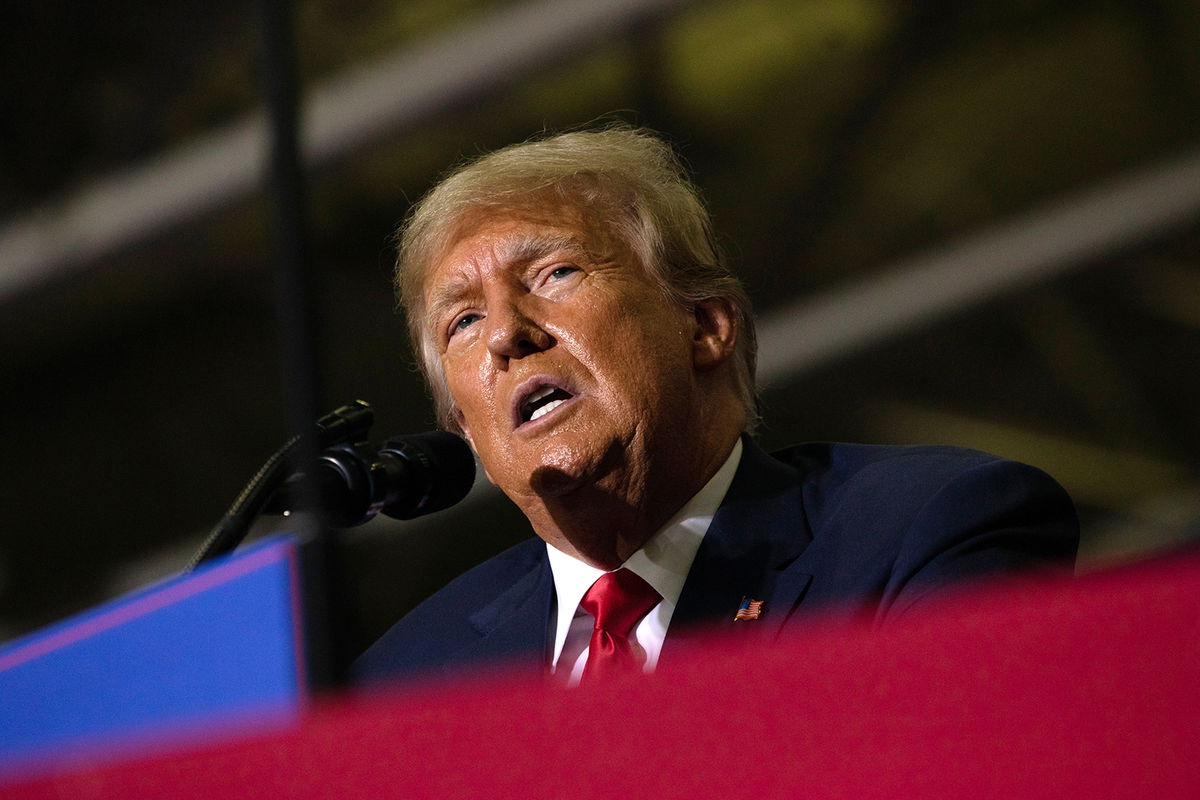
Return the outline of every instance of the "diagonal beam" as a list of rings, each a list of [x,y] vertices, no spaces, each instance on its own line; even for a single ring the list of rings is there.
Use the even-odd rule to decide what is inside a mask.
[[[1195,486],[1197,475],[1187,465],[1106,443],[1084,441],[1078,437],[1036,430],[987,418],[897,402],[873,401],[868,403],[874,430],[869,432],[874,440],[885,441],[899,434],[903,441],[930,441],[973,447],[1008,458],[1037,465],[1058,479],[1077,502],[1104,509],[1114,510],[1132,507],[1150,497],[1172,490]]]
[[[305,156],[310,165],[333,160],[380,138],[405,130],[468,98],[494,90],[557,61],[578,55],[581,50],[680,8],[696,4],[694,0],[529,0],[517,6],[508,5],[481,15],[447,33],[404,48],[365,67],[324,82],[306,98]],[[85,185],[59,204],[0,224],[0,304],[59,276],[82,270],[103,256],[251,196],[259,187],[267,143],[264,116],[256,113],[172,151]]]
[[[771,313],[760,322],[759,384],[764,387],[991,298],[1089,266],[1098,258],[1200,221],[1200,152],[1199,148],[1168,161],[1063,198],[1007,222],[898,263],[858,281],[815,294]]]

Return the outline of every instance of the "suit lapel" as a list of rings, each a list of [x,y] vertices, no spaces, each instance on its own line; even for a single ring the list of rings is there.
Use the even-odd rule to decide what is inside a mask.
[[[551,614],[553,598],[553,576],[543,547],[537,548],[538,555],[528,571],[512,583],[510,587],[492,601],[469,616],[469,621],[479,637],[465,646],[458,652],[463,661],[528,660],[537,664],[540,671],[545,669],[545,655],[548,651],[548,620]]]
[[[744,436],[742,458],[735,477],[697,553],[672,620],[663,656],[721,630],[753,637],[774,637],[803,597],[812,577],[795,563],[812,538],[802,499],[802,474],[797,469],[774,459]],[[479,637],[459,650],[462,661],[531,659],[544,671],[549,645],[549,626],[554,596],[553,576],[543,547],[538,547],[529,569],[504,592],[468,617]],[[762,601],[762,615],[754,621],[733,622],[742,597]]]
[[[804,510],[801,489],[802,475],[794,468],[772,458],[746,437],[743,441],[743,454],[736,475],[702,542],[675,611],[664,651],[724,629],[734,634],[772,638],[802,599],[813,576],[794,565],[812,538]],[[763,602],[761,614],[756,620],[737,622],[733,621],[742,598]]]

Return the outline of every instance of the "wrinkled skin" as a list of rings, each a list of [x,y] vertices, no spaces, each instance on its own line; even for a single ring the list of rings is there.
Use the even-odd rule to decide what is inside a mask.
[[[737,331],[727,302],[711,298],[688,310],[667,299],[617,239],[589,229],[570,212],[491,215],[461,226],[457,240],[431,265],[424,284],[428,330],[438,350],[459,421],[490,477],[526,514],[538,535],[557,548],[607,570],[620,565],[683,505],[720,466],[741,430],[745,416],[733,382],[730,360]],[[565,401],[530,422],[529,399],[539,389]]]

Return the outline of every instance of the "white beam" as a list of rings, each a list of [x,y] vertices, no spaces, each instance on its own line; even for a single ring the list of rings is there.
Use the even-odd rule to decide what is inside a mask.
[[[1150,240],[1185,225],[1200,222],[1200,149],[1064,198],[1012,220],[885,268],[861,279],[804,298],[761,319],[758,330],[760,345],[758,380],[764,387],[996,296],[1045,281],[1086,266],[1105,255]]]
[[[321,84],[305,99],[304,150],[310,164],[342,156],[384,136],[402,131],[467,98],[487,92],[625,30],[697,0],[530,0],[518,6],[505,5],[449,31]],[[84,185],[60,203],[0,224],[0,304],[51,279],[87,267],[101,257],[158,234],[191,219],[249,197],[259,185],[267,143],[265,117],[257,113],[170,152]]]

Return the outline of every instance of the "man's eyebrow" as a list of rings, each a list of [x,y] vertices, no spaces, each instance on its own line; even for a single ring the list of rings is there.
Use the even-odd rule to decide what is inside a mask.
[[[568,232],[523,235],[497,244],[496,249],[499,257],[506,265],[507,269],[521,270],[531,264],[557,253],[562,253],[576,257],[589,258],[593,257],[579,236]],[[431,294],[426,311],[428,318],[435,321],[440,318],[447,308],[454,305],[463,296],[470,293],[476,281],[472,275],[462,274],[437,287]]]
[[[564,252],[577,256],[590,256],[589,252],[578,235],[565,232],[524,235],[498,248],[502,255],[504,261],[512,267],[519,268],[559,252]]]
[[[475,283],[475,279],[464,273],[441,285],[433,291],[428,300],[425,314],[428,320],[435,322],[444,314],[447,308],[454,305],[459,299],[470,291],[470,287]]]

